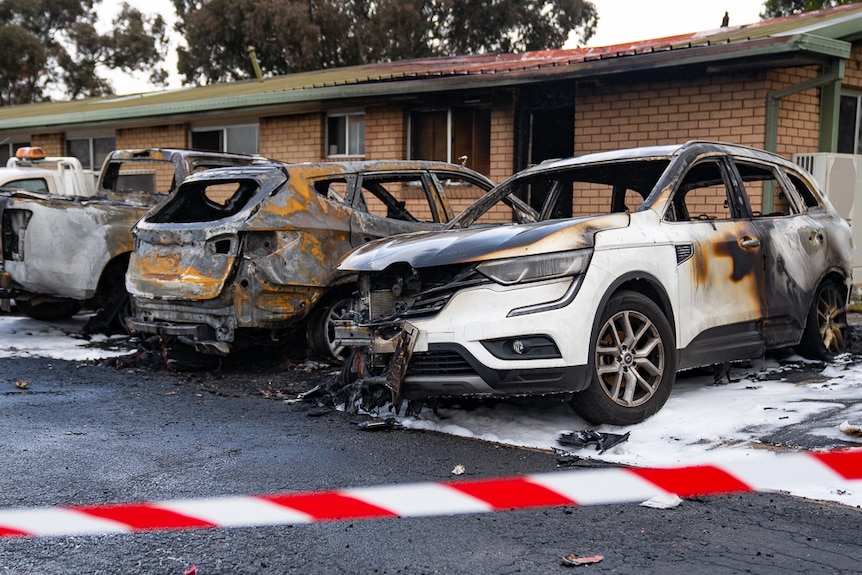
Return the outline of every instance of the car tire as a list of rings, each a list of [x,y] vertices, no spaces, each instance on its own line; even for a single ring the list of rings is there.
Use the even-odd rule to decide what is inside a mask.
[[[335,336],[335,321],[344,318],[347,313],[352,312],[355,308],[355,299],[346,297],[336,297],[325,301],[318,305],[314,311],[310,314],[306,330],[306,337],[308,346],[311,352],[317,355],[339,363],[344,362],[350,351],[348,347],[337,345],[334,340]]]
[[[820,284],[812,301],[801,340],[796,349],[797,353],[809,359],[828,361],[849,349],[850,341],[850,329],[847,321],[846,298],[841,288],[833,281],[826,281]]]
[[[132,306],[131,297],[125,286],[125,274],[128,267],[128,257],[115,260],[105,270],[99,283],[98,294],[98,310],[85,326],[84,333],[89,334],[102,332],[107,333],[117,333],[130,334],[126,319],[132,315]]]
[[[667,319],[659,307],[647,297],[637,292],[622,291],[611,298],[601,316],[590,347],[592,379],[587,389],[574,395],[570,403],[575,412],[592,424],[629,425],[639,423],[657,412],[667,401],[676,378],[677,357],[673,332]]]

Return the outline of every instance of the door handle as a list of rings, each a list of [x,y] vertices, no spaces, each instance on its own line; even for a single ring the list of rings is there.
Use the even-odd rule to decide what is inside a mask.
[[[757,248],[761,246],[761,243],[759,239],[746,236],[740,239],[739,243],[742,248],[746,248],[748,249],[753,248]]]

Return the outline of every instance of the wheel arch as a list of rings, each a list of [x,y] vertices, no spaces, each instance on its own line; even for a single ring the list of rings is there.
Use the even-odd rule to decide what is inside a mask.
[[[821,279],[818,285],[822,284],[823,282],[830,281],[834,282],[841,290],[845,298],[849,297],[851,291],[852,279],[852,275],[847,273],[843,270],[834,268],[827,271]]]
[[[606,290],[600,301],[598,311],[604,310],[611,298],[620,291],[634,291],[647,297],[657,305],[664,314],[670,324],[672,331],[676,335],[676,323],[670,298],[659,280],[650,273],[633,271],[622,275],[614,280]],[[592,333],[594,334],[600,320],[598,312],[593,321]]]
[[[807,313],[817,296],[818,289],[826,282],[831,282],[840,290],[845,303],[849,303],[849,299],[852,291],[852,274],[848,274],[844,269],[834,267],[825,271],[822,276],[814,283],[810,293],[806,295],[803,309],[807,320]],[[806,322],[802,323],[804,329]]]
[[[123,252],[116,255],[107,262],[101,271],[97,285],[95,297],[100,297],[104,295],[104,291],[112,287],[112,283],[117,277],[121,278],[125,290],[125,276],[130,260],[131,252]]]

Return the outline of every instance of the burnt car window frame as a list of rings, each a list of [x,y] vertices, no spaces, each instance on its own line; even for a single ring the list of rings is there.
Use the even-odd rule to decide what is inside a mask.
[[[444,169],[431,169],[428,173],[446,218],[440,217],[440,221],[450,222],[457,215],[452,208],[445,187],[458,186],[474,187],[482,191],[473,203],[481,197],[487,194],[494,187],[486,188],[488,182],[474,176],[473,174],[454,171],[448,171]]]
[[[685,168],[675,183],[662,220],[673,223],[688,223],[700,221],[731,221],[749,219],[751,215],[747,195],[728,157],[721,155],[706,155],[694,159]],[[681,192],[686,182],[686,178],[697,168],[707,163],[717,164],[724,185],[726,202],[730,218],[708,218],[702,219],[691,214],[685,201],[687,194],[692,190],[710,187],[706,185],[700,186],[693,186]],[[720,183],[716,181],[709,186],[716,186]],[[706,182],[711,180],[702,180]]]
[[[317,177],[309,178],[309,188],[313,190],[320,196],[329,201],[345,207],[351,207],[349,199],[351,193],[351,189],[355,179],[351,180],[348,176],[344,175],[333,176],[329,175]],[[345,188],[343,193],[331,187],[333,183],[339,184]]]
[[[416,217],[404,207],[405,200],[398,200],[386,187],[380,185],[389,182],[400,182],[407,187],[421,187],[423,191],[423,196],[429,207],[432,217],[432,221],[427,223],[445,223],[437,209],[439,197],[429,174],[425,171],[418,172],[401,171],[366,174],[357,174],[352,189],[352,199],[351,203],[354,207],[361,206],[361,211],[375,217],[393,220],[419,222],[424,221]],[[376,197],[387,209],[387,215],[375,214],[369,210],[365,195],[366,191]],[[377,193],[372,187],[366,187],[367,181],[379,185],[383,193]]]
[[[745,190],[745,198],[749,205],[749,209],[752,218],[781,217],[788,217],[804,213],[807,208],[798,191],[788,178],[785,170],[776,165],[763,162],[755,158],[743,157],[733,157],[731,163],[742,186]],[[772,174],[772,179],[763,178],[763,193],[767,188],[767,183],[772,181],[773,189],[773,211],[765,214],[751,206],[751,196],[748,192],[747,182],[756,180],[752,178],[747,178],[740,169],[740,165],[754,166]],[[789,213],[775,211],[775,199],[782,195],[786,200],[790,209]],[[761,197],[761,206],[764,201]]]
[[[184,182],[171,197],[170,201],[165,204],[149,218],[152,223],[159,224],[186,224],[206,222],[216,222],[235,215],[248,205],[251,200],[261,191],[260,183],[255,178],[247,177],[234,178],[206,179]],[[207,196],[207,188],[226,185],[227,184],[238,184],[236,191],[228,198],[224,202],[220,203]]]
[[[822,201],[823,194],[813,191],[811,187],[812,182],[810,182],[799,173],[790,169],[782,170],[782,176],[788,180],[788,190],[791,190],[798,198],[801,206],[805,206],[799,213],[805,213],[814,210],[823,210],[825,207]]]

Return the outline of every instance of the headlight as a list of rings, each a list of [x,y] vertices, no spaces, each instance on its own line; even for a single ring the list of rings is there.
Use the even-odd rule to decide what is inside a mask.
[[[476,267],[477,271],[496,282],[505,285],[538,281],[581,274],[585,271],[589,262],[591,251],[587,250],[572,251],[544,254],[483,262]]]

